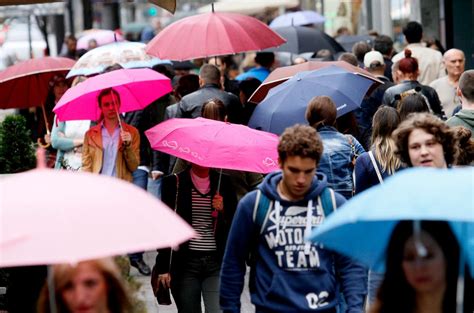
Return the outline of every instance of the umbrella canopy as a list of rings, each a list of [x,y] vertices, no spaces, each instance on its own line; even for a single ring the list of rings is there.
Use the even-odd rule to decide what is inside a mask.
[[[187,17],[175,22],[164,29],[148,43],[146,50],[148,54],[156,56],[162,59],[178,60],[178,61],[215,56],[233,54],[248,51],[257,51],[283,44],[286,41],[277,34],[266,25],[253,17],[232,13],[217,13],[213,12]]]
[[[271,72],[269,76],[265,80],[252,95],[249,99],[249,102],[258,103],[263,100],[271,89],[286,81],[298,73],[304,71],[310,71],[324,68],[332,66],[337,66],[355,74],[365,77],[375,82],[373,88],[380,84],[384,84],[372,74],[365,70],[343,61],[319,62],[321,61],[310,61],[301,64],[283,67],[278,68]]]
[[[93,39],[96,40],[98,46],[106,45],[110,43],[124,41],[124,38],[119,34],[111,30],[99,29],[93,29],[84,31],[85,34],[78,39],[77,44],[77,49],[88,49],[88,45],[89,41]]]
[[[43,57],[45,58],[31,59],[15,64],[0,72],[0,92],[1,96],[0,105],[0,109],[13,108],[26,108],[36,106],[41,106],[45,101],[49,88],[48,83],[55,75],[60,74],[66,75],[76,61],[67,58],[57,57]]]
[[[268,173],[278,169],[278,155],[277,151],[278,139],[276,135],[252,129],[245,126],[201,118],[191,119],[180,119],[176,118],[165,121],[145,132],[152,148],[205,167],[219,168],[239,170],[262,173]]]
[[[308,10],[303,10],[305,11],[300,11],[283,14],[277,17],[268,25],[272,28],[280,27],[293,26],[299,26],[315,24],[321,24],[325,22],[325,18],[320,14],[314,11]]]
[[[124,68],[140,68],[153,67],[154,65],[166,63],[171,65],[170,61],[152,57],[145,52],[146,45],[144,43],[134,42],[115,42],[93,49],[84,54],[76,63],[67,75],[67,78],[80,75],[86,75],[86,76],[100,73],[108,66],[118,63]]]
[[[150,69],[121,69],[92,77],[81,83],[67,90],[53,110],[60,121],[77,120],[98,120],[100,116],[101,112],[98,106],[98,95],[103,89],[110,88],[114,88],[120,95],[120,113],[128,112],[143,109],[155,100],[172,91],[171,80],[165,76]]]
[[[296,54],[307,52],[316,52],[322,49],[327,49],[334,55],[340,52],[345,52],[344,48],[340,44],[327,34],[319,30],[313,28],[298,26],[290,26],[286,27],[276,27],[272,29],[286,40],[286,43],[276,48],[267,49],[267,51],[282,52],[290,52]]]
[[[262,13],[269,9],[276,9],[285,8],[285,9],[298,7],[300,4],[300,0],[241,0],[237,1],[233,0],[220,0],[211,4],[205,5],[198,9],[198,13],[206,13],[210,11],[213,5],[217,11],[222,12],[230,12],[251,15]]]
[[[302,124],[306,124],[305,114],[308,103],[314,96],[330,96],[336,105],[338,116],[343,115],[359,107],[362,100],[367,91],[373,82],[367,78],[354,74],[336,66],[331,66],[320,70],[304,72],[299,73],[287,81],[271,90],[266,97],[255,109],[249,121],[249,127],[274,133],[279,135],[288,127],[298,123]]]
[[[176,7],[176,0],[148,0],[149,2],[154,4],[162,8],[163,8],[173,14],[175,13]]]
[[[1,200],[0,213],[0,267],[64,263],[75,263],[86,260],[165,247],[175,246],[193,237],[195,232],[189,225],[164,204],[148,193],[130,183],[111,177],[86,173],[41,169],[9,176],[0,180],[0,196]],[[43,195],[50,194],[53,189],[55,194],[54,201]],[[28,196],[24,196],[27,189]]]
[[[432,169],[418,168],[403,170],[387,180],[383,184],[372,188],[354,197],[339,209],[328,217],[322,225],[315,229],[310,238],[311,241],[318,242],[331,249],[362,262],[376,271],[383,272],[385,263],[385,252],[393,230],[399,221],[406,220],[417,220],[448,221],[458,239],[460,246],[471,269],[474,274],[474,213],[473,209],[474,199],[474,167],[458,169]]]
[[[346,51],[351,52],[352,52],[352,47],[358,42],[362,41],[367,42],[371,47],[372,45],[373,39],[371,36],[367,35],[343,35],[338,37],[337,36],[336,40]]]

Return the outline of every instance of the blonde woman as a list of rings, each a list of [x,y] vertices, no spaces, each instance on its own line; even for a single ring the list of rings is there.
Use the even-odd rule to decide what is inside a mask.
[[[395,142],[392,138],[392,133],[398,126],[400,122],[399,114],[393,107],[383,106],[378,109],[373,118],[372,127],[371,150],[362,154],[357,158],[354,171],[355,181],[355,195],[371,187],[383,182],[384,179],[393,174],[401,167],[401,160],[395,155],[396,146]],[[369,303],[373,303],[378,288],[384,276],[370,271],[369,276],[368,292]]]
[[[375,114],[373,118],[373,128],[371,140],[371,150],[362,154],[357,158],[355,168],[355,194],[359,193],[373,186],[383,182],[385,178],[391,175],[401,167],[401,160],[395,155],[396,147],[395,141],[391,137],[392,133],[398,126],[400,122],[399,114],[394,108],[386,106],[382,106]]]
[[[62,264],[53,266],[54,279],[55,295],[57,312],[62,313],[85,312],[102,312],[125,313],[132,312],[132,307],[128,291],[125,286],[117,266],[112,258],[106,258],[80,262],[76,265]],[[40,296],[38,304],[38,313],[44,313],[50,312],[49,291],[48,287],[45,285]]]

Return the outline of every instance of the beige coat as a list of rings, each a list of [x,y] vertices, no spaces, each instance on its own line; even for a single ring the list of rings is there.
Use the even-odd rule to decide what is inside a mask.
[[[417,80],[424,85],[429,85],[433,81],[437,79],[446,75],[445,66],[444,66],[442,54],[440,52],[430,48],[425,47],[419,43],[408,44],[405,48],[412,50],[412,57],[416,58],[418,62],[419,66],[420,75]],[[405,57],[404,50],[392,57],[392,62],[395,63]]]
[[[138,130],[132,126],[122,122],[123,129],[131,134],[132,140],[129,146],[124,146],[121,138],[119,141],[116,163],[116,172],[118,178],[132,182],[132,172],[136,170],[139,164],[139,157],[140,138]],[[101,124],[99,124],[89,129],[85,135],[84,140],[82,158],[82,170],[86,172],[100,173],[102,167],[103,153]]]

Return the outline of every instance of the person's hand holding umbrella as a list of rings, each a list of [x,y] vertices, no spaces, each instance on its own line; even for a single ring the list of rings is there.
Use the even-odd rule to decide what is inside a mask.
[[[124,145],[124,146],[128,147],[131,143],[132,138],[130,132],[124,131],[122,130],[120,134],[121,135],[121,139]]]
[[[223,206],[223,197],[218,193],[217,193],[212,200],[212,207],[218,212],[219,212],[223,211],[224,207]]]

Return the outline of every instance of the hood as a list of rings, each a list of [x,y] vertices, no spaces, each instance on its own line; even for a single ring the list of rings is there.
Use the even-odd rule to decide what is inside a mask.
[[[277,171],[273,172],[266,176],[259,188],[270,200],[279,200],[282,204],[288,202],[288,201],[281,199],[280,195],[278,194],[277,187],[278,184],[282,178],[282,171]],[[327,185],[327,180],[325,175],[321,173],[317,173],[314,177],[309,190],[304,199],[297,202],[305,203],[312,199],[315,199],[322,191]]]
[[[474,128],[474,110],[466,110],[464,109],[455,114],[456,118],[457,117],[467,124]]]

